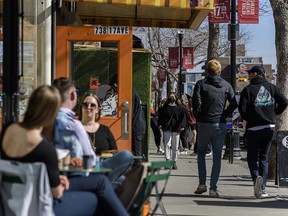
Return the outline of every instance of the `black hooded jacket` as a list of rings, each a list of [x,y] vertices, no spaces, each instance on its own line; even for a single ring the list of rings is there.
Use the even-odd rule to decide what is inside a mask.
[[[197,82],[194,88],[192,99],[193,109],[193,114],[198,122],[207,123],[225,123],[227,117],[231,115],[233,111],[237,108],[237,103],[235,98],[233,89],[230,84],[219,76],[215,75],[213,76],[209,76]],[[231,104],[225,109],[227,101]]]
[[[247,120],[247,129],[256,126],[260,126],[264,125],[275,124],[276,119],[276,115],[280,114],[284,111],[287,106],[287,100],[279,90],[276,86],[270,83],[264,78],[260,77],[256,77],[250,81],[250,84],[243,89],[241,93],[240,101],[239,105],[239,109],[242,119]]]

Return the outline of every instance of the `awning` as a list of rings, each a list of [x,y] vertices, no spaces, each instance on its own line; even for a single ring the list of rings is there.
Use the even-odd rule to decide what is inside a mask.
[[[131,26],[154,27],[181,28],[186,28],[197,29],[202,22],[207,16],[212,8],[213,10],[214,0],[146,0],[73,0],[75,1],[68,0],[64,0],[64,4],[67,8],[68,12],[77,14],[77,17],[81,20],[83,24],[110,26]]]

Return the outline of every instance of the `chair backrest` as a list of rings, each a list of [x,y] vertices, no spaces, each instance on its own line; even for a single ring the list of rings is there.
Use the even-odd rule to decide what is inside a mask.
[[[127,210],[131,207],[136,197],[139,193],[139,191],[144,181],[147,176],[148,170],[150,163],[143,163],[133,166],[125,175],[125,180],[122,185],[117,188],[116,192],[119,198]]]
[[[46,167],[44,163],[22,163],[14,161],[4,160],[0,160],[0,214],[7,216],[54,216],[53,207],[53,199],[50,186],[48,177]]]
[[[154,188],[156,189],[157,195],[159,199],[160,202],[161,200],[163,195],[169,178],[171,172],[171,168],[174,162],[170,160],[166,161],[159,161],[151,162],[151,164],[148,169],[148,173],[146,177],[143,181],[143,183],[138,191],[137,195],[134,200],[132,205],[128,210],[129,214],[134,216],[142,214],[142,210],[145,203],[150,196],[153,189]],[[161,191],[159,193],[158,188],[158,184],[156,184],[160,181],[164,181],[164,184]],[[158,204],[156,204],[154,208],[153,213],[155,212],[158,206]]]

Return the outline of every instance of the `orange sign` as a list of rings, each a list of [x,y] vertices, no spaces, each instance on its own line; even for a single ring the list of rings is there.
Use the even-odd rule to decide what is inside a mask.
[[[99,82],[98,77],[93,77],[95,78],[90,78],[90,90],[97,90],[98,88]]]

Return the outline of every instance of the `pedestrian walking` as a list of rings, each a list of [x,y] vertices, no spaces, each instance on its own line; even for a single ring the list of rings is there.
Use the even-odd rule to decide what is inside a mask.
[[[189,108],[187,102],[183,101],[185,100],[180,100],[180,102],[184,111],[186,118],[186,125],[183,131],[180,132],[180,137],[181,145],[179,145],[180,156],[181,155],[187,155],[188,153],[188,147],[189,149],[188,143],[189,133],[191,132],[190,129],[190,119],[191,121],[188,111],[189,113]]]
[[[133,88],[132,93],[132,152],[133,150],[135,156],[142,156],[144,157],[142,158],[146,160],[144,153],[144,138],[146,131],[146,129],[147,125],[143,109],[142,111],[141,100],[139,94]],[[138,160],[135,160],[135,164],[139,164],[144,160],[139,159],[136,159]]]
[[[158,112],[155,112],[154,108],[152,106],[150,109],[150,126],[152,129],[153,134],[154,136],[154,140],[157,147],[157,154],[164,154],[164,150],[161,147],[161,137],[162,137],[160,129],[158,126]]]
[[[207,77],[197,82],[194,88],[192,99],[193,109],[193,113],[198,125],[197,142],[198,147],[197,152],[198,171],[199,177],[199,183],[198,187],[194,193],[197,194],[201,194],[207,191],[206,180],[206,164],[205,157],[209,142],[212,146],[213,156],[213,163],[210,181],[210,188],[209,197],[219,197],[219,194],[217,190],[217,184],[221,167],[221,163],[222,149],[225,141],[226,133],[226,117],[230,116],[237,106],[237,103],[235,98],[233,89],[230,84],[221,78],[221,64],[216,60],[210,60],[207,64],[206,71]],[[228,100],[229,106],[225,109]]]
[[[269,196],[265,190],[268,172],[268,157],[271,144],[273,140],[276,116],[282,113],[287,108],[287,100],[277,87],[273,84],[269,83],[265,78],[265,71],[263,67],[259,66],[253,66],[248,72],[249,74],[250,84],[243,89],[240,98],[239,109],[242,119],[246,121],[246,131],[245,135],[247,143],[247,160],[252,179],[254,183],[254,195],[257,199]]]
[[[162,130],[163,132],[163,136],[164,152],[166,160],[170,160],[171,158],[171,147],[172,149],[172,159],[174,162],[172,169],[177,169],[176,160],[177,162],[178,152],[180,132],[183,131],[186,126],[186,117],[184,111],[184,110],[181,105],[177,103],[177,98],[176,94],[173,92],[171,93],[170,93],[167,100],[163,106],[159,108],[159,126]]]

